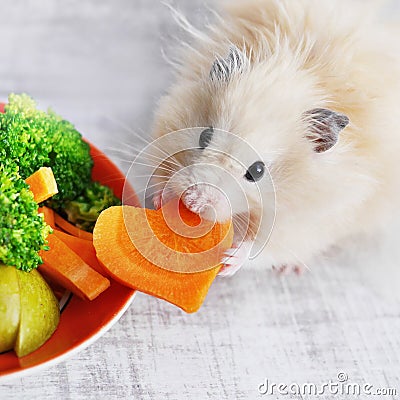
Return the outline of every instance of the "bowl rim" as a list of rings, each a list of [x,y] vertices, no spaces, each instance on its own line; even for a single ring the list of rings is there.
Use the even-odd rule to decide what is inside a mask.
[[[84,340],[80,343],[66,350],[66,351],[55,357],[31,366],[23,368],[10,370],[9,372],[5,371],[4,373],[0,372],[0,383],[17,378],[21,378],[41,372],[66,360],[88,347],[95,342],[116,324],[132,303],[136,295],[136,291],[134,291],[117,314],[104,325],[95,333],[87,339]]]
[[[106,321],[102,320],[95,326],[99,329],[93,328],[85,337],[81,338],[65,349],[59,350],[56,355],[44,358],[27,366],[20,365],[13,366],[8,369],[0,370],[0,383],[16,378],[20,378],[37,373],[43,370],[56,365],[75,355],[95,342],[109,330],[123,315],[132,303],[136,295],[136,291],[132,289],[124,287],[127,290],[121,294],[121,300],[115,308],[116,312],[111,315],[111,318],[107,315]],[[84,139],[90,146],[91,154],[94,160],[94,167],[92,177],[95,180],[100,180],[104,184],[112,183],[112,187],[116,195],[121,198],[125,187],[130,191],[132,205],[140,205],[139,201],[131,185],[127,182],[126,177],[112,161],[101,151],[95,146],[85,139]],[[82,301],[72,294],[68,302]],[[104,177],[100,172],[104,168],[108,170],[108,174]],[[123,286],[111,279],[111,283],[121,286]],[[9,352],[0,353],[0,366],[1,364],[1,356]],[[37,350],[39,351],[48,342],[46,342]],[[64,309],[61,314],[61,320],[64,310]],[[102,167],[98,168],[101,163]],[[73,305],[74,309],[77,305]]]

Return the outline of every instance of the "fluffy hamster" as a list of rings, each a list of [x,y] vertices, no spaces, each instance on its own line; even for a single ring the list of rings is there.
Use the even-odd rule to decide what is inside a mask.
[[[270,173],[276,193],[276,219],[270,238],[260,255],[250,262],[259,266],[306,265],[313,257],[349,236],[377,229],[395,209],[398,192],[398,163],[400,139],[400,87],[399,36],[394,35],[373,16],[377,14],[374,3],[353,1],[303,0],[250,0],[228,2],[214,24],[201,31],[193,29],[182,16],[180,22],[194,36],[194,44],[184,46],[174,83],[160,103],[155,117],[154,138],[159,138],[170,132],[193,127],[204,127],[198,151],[192,151],[178,162],[164,163],[155,174],[162,187],[181,166],[194,166],[188,174],[182,174],[175,187],[191,210],[198,211],[208,204],[222,211],[226,206],[218,192],[195,185],[206,177],[228,196],[234,218],[242,218],[245,204],[236,200],[235,190],[222,180],[213,165],[221,166],[241,182],[249,202],[247,215],[251,223],[243,242],[234,244],[237,251],[228,252],[223,274],[232,274],[247,260],[251,246],[259,240],[250,227],[272,212],[270,207],[257,206],[255,185],[249,172],[251,166],[260,183]],[[218,133],[218,129],[236,134],[259,152],[261,159],[248,160],[246,168],[235,168],[228,155],[234,155],[241,150],[229,145],[229,138]],[[182,144],[172,139],[163,149],[171,155]],[[207,148],[211,144],[222,151],[217,157]],[[160,189],[154,199],[157,207],[160,202]]]

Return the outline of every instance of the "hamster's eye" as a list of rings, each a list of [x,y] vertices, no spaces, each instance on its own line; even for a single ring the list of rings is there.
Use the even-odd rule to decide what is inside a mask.
[[[210,127],[206,129],[200,134],[199,143],[199,147],[202,149],[204,149],[209,146],[213,136],[214,130],[212,126],[210,126]]]
[[[260,180],[263,176],[265,172],[265,165],[262,161],[258,161],[254,163],[248,168],[248,169],[245,175],[245,177],[248,181],[252,182],[256,182]]]

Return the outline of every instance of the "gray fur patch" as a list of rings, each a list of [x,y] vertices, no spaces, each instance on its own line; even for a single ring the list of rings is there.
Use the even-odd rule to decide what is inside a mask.
[[[306,137],[313,142],[315,151],[319,153],[325,152],[331,148],[337,143],[340,132],[350,123],[349,118],[345,115],[328,109],[320,108],[315,108],[305,113],[304,116],[309,125],[309,130]]]
[[[225,58],[217,57],[212,66],[210,73],[210,79],[213,81],[227,82],[235,72],[242,72],[246,63],[246,56],[236,45],[231,45],[229,55]]]

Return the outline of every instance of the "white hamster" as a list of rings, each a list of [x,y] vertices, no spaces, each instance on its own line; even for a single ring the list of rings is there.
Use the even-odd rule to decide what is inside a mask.
[[[241,220],[246,213],[251,223],[244,240],[234,244],[235,251],[228,252],[222,274],[231,275],[247,260],[251,247],[259,237],[250,226],[258,226],[261,215],[271,222],[271,207],[258,205],[256,188],[270,174],[276,193],[275,223],[269,240],[258,257],[248,263],[260,266],[300,266],[308,263],[312,258],[350,235],[375,230],[395,210],[399,192],[398,164],[400,140],[400,83],[399,38],[376,19],[377,10],[373,2],[330,0],[243,0],[228,2],[214,24],[200,31],[186,25],[195,41],[182,50],[180,64],[177,68],[176,80],[160,103],[155,116],[154,138],[160,138],[170,132],[193,127],[204,127],[200,136],[199,151],[191,151],[183,157],[175,153],[175,162],[165,162],[155,174],[162,187],[155,195],[155,205],[159,207],[162,188],[176,171],[186,166],[194,166],[174,184],[177,193],[184,193],[183,200],[189,208],[197,212],[209,205],[220,211],[226,208],[219,190],[227,196],[234,218]],[[231,132],[241,138],[260,154],[261,159],[245,160],[248,164],[243,168],[233,165],[229,156],[241,151],[218,130]],[[215,166],[220,166],[235,178],[248,199],[248,205],[238,200],[240,193],[221,177]],[[183,144],[171,139],[163,149],[172,155]],[[207,179],[214,189],[196,184]],[[217,156],[207,148],[221,149]],[[224,219],[226,214],[217,212],[217,218]]]

